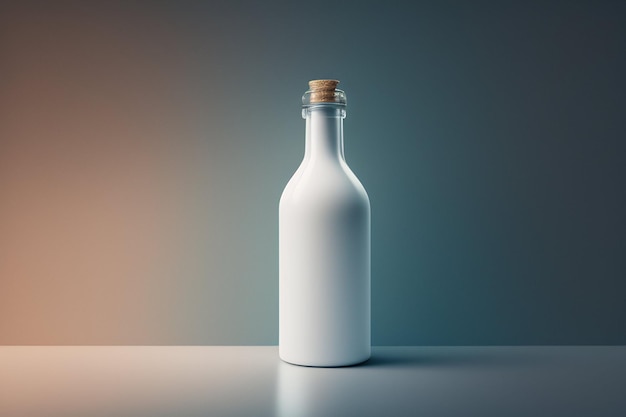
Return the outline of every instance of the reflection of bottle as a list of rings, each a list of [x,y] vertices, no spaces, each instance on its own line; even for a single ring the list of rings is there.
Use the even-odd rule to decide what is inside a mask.
[[[281,197],[279,219],[280,295],[280,311],[279,354],[282,359],[291,363],[309,366],[342,366],[354,364],[367,360],[370,355],[370,207],[367,193],[344,159],[343,146],[343,119],[345,115],[346,97],[344,92],[336,88],[337,80],[316,80],[309,83],[310,89],[303,97],[303,116],[306,120],[306,147],[303,161],[287,185]]]
[[[315,369],[293,366],[280,361],[278,368],[275,403],[276,417],[358,416],[375,415],[385,415],[388,410],[380,410],[382,414],[369,414],[377,407],[371,404],[371,400],[377,396],[371,394],[369,399],[354,400],[367,391],[369,387],[366,381],[377,380],[385,377],[383,373],[374,375],[375,369],[365,370],[357,375],[354,369],[349,368],[337,370],[333,369]],[[385,404],[385,399],[378,399],[377,403]]]

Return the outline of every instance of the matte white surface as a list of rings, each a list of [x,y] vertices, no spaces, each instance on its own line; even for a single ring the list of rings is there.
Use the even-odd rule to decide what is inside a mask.
[[[374,347],[372,359],[363,365],[345,368],[308,368],[286,364],[278,358],[277,347],[10,347],[0,347],[0,417],[178,416],[549,416],[622,416],[626,407],[626,347]]]
[[[362,362],[370,357],[370,204],[366,191],[344,160],[342,124],[343,108],[325,106],[306,109],[306,150],[302,163],[285,188],[280,201],[279,226],[279,342],[281,358],[291,363],[312,366],[343,366]]]

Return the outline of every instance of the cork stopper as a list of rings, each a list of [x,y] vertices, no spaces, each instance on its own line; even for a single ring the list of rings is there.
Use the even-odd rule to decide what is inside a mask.
[[[338,97],[336,93],[336,88],[339,83],[339,80],[325,79],[319,80],[313,80],[309,81],[310,94],[310,103],[322,103],[326,102],[330,103],[339,102]]]

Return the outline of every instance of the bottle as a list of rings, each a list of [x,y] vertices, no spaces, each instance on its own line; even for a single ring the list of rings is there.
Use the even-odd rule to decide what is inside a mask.
[[[304,94],[302,115],[306,122],[306,137],[304,160],[286,186],[280,199],[279,216],[279,355],[282,360],[299,366],[332,367],[353,365],[368,360],[371,352],[370,309],[370,203],[365,189],[345,161],[343,146],[343,120],[346,114],[346,94],[337,88],[338,80],[314,80],[309,82],[309,90]]]

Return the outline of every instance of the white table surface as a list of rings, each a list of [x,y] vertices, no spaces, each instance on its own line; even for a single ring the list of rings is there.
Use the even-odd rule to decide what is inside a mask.
[[[145,346],[102,346],[30,347],[0,346],[0,417],[170,416],[175,417],[198,416],[575,416],[626,416],[626,346],[586,347],[376,347],[368,364],[347,368],[308,368],[285,364],[278,359],[276,347],[187,346],[169,347]]]

